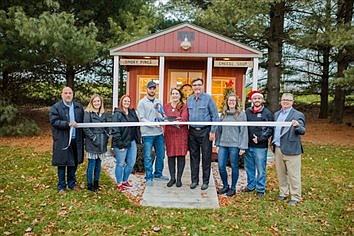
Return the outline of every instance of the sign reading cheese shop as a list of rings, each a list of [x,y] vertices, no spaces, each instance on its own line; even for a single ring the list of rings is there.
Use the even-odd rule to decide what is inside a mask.
[[[252,67],[253,65],[253,61],[221,61],[215,60],[214,63],[214,67]]]
[[[158,66],[158,60],[156,59],[120,59],[120,65],[126,65],[143,66]]]

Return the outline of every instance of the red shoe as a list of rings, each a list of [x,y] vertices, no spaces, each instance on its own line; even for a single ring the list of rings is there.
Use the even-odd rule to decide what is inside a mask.
[[[127,181],[123,182],[122,185],[126,188],[131,188],[134,186],[132,185]]]
[[[122,191],[121,192],[125,190],[124,186],[121,184],[117,184],[117,187],[118,191]]]

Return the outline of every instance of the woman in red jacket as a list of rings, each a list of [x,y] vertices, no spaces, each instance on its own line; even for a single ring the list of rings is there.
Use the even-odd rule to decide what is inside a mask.
[[[167,184],[168,188],[172,186],[176,183],[176,187],[181,187],[182,185],[181,178],[184,170],[185,162],[185,156],[188,150],[188,125],[166,125],[164,135],[165,140],[168,159],[168,164],[170,175],[170,180]],[[177,88],[173,88],[170,93],[171,97],[171,102],[165,105],[164,106],[165,115],[165,119],[170,121],[174,120],[179,121],[188,121],[188,110],[186,104],[182,103],[183,96],[181,91]],[[177,161],[177,180],[176,177],[176,159]]]

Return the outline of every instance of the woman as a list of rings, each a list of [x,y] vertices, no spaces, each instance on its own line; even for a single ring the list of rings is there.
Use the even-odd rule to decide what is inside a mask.
[[[176,182],[176,187],[181,187],[182,183],[181,178],[184,170],[185,162],[185,156],[188,150],[188,129],[187,125],[166,125],[164,134],[165,140],[168,159],[168,164],[170,175],[170,179],[168,183],[167,182],[167,187],[172,187]],[[179,89],[173,88],[170,93],[171,97],[171,102],[164,106],[165,116],[165,120],[188,121],[188,110],[186,105],[182,101],[183,98],[182,93]],[[175,174],[176,172],[176,159],[177,161],[177,180]]]
[[[112,147],[114,151],[116,159],[115,178],[116,176],[117,187],[119,191],[123,191],[127,188],[131,188],[133,186],[127,181],[131,173],[136,161],[137,151],[137,144],[140,143],[141,137],[140,131],[139,127],[113,127],[112,130]],[[115,109],[114,114],[112,118],[112,122],[138,122],[139,120],[137,115],[134,109],[130,108],[131,100],[130,95],[123,95],[120,100],[118,109]]]
[[[85,138],[85,146],[87,154],[88,161],[88,165],[86,173],[87,177],[87,190],[95,192],[99,189],[99,182],[101,167],[101,160],[107,150],[107,146],[109,135],[109,128],[93,128],[84,128]],[[99,95],[95,94],[96,95],[91,96],[89,103],[85,110],[84,115],[84,123],[96,123],[107,122],[107,117],[105,113],[103,101]]]
[[[236,185],[238,180],[239,174],[239,169],[238,164],[239,160],[239,156],[243,155],[245,151],[248,147],[248,132],[246,126],[220,126],[217,133],[216,144],[219,148],[218,153],[218,165],[220,176],[222,180],[223,184],[223,189],[218,190],[218,194],[225,194],[225,192],[227,196],[232,196],[236,194]],[[239,104],[239,100],[234,93],[227,96],[225,103],[220,119],[223,122],[247,121],[245,112],[241,110]],[[226,166],[228,159],[230,159],[232,174],[232,178],[231,185],[229,188]]]

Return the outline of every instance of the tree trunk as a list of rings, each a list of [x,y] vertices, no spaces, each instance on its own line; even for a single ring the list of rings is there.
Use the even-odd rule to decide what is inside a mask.
[[[345,92],[341,85],[337,84],[335,88],[335,92],[334,103],[333,111],[331,117],[331,122],[336,123],[343,123],[344,112],[345,104]],[[351,20],[353,15],[353,0],[338,0],[337,24],[339,27],[344,24],[351,24]],[[339,78],[344,77],[344,71],[348,68],[349,62],[349,51],[346,47],[339,49],[337,60],[337,65],[338,69],[337,76]]]
[[[326,47],[323,51],[323,68],[322,72],[321,91],[321,96],[319,118],[324,119],[328,118],[328,90],[329,90],[328,86],[329,76],[330,56],[330,47]]]
[[[75,91],[74,84],[74,80],[75,74],[73,65],[67,64],[66,67],[66,74],[67,86],[71,88],[72,88],[73,91]]]
[[[282,49],[284,37],[284,25],[285,5],[285,1],[280,1],[282,2],[277,2],[271,5],[270,16],[270,25],[268,42],[269,46],[268,51],[268,64],[267,87],[267,96],[268,108],[273,112],[279,109],[280,86],[280,82],[282,67]]]
[[[2,95],[1,97],[5,99],[9,99],[8,84],[9,86],[9,72],[5,69],[6,70],[2,71],[2,86],[1,95]]]

